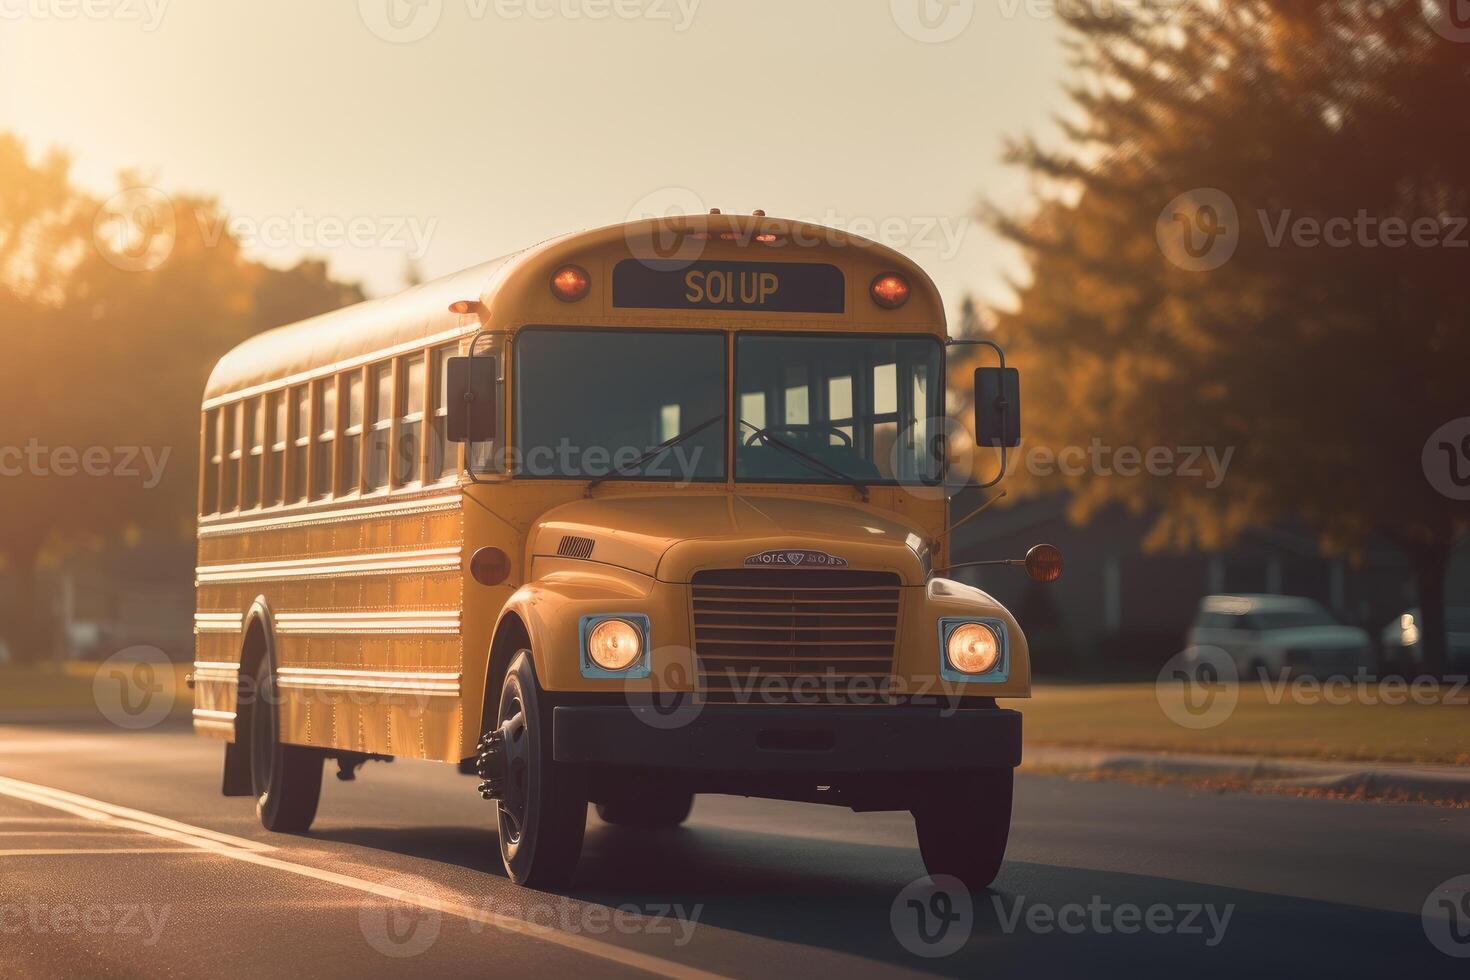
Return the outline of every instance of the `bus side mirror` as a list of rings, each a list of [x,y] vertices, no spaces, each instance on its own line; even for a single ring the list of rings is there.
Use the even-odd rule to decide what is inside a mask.
[[[496,398],[497,360],[494,356],[449,358],[446,377],[447,413],[447,439],[453,443],[475,443],[493,440],[497,431],[497,402]]]
[[[975,428],[977,446],[989,448],[1014,448],[1020,445],[1020,396],[1019,373],[1015,368],[980,367],[976,370],[974,386]]]

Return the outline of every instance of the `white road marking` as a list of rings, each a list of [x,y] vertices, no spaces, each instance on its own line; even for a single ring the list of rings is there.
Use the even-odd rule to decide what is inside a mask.
[[[68,828],[61,829],[39,830],[0,830],[0,838],[28,836],[112,836],[115,831],[107,830],[94,830],[72,829]]]
[[[658,976],[704,980],[727,980],[719,975],[596,940],[457,902],[418,893],[266,855],[269,846],[40,785],[0,776],[0,794],[43,805],[89,819],[179,842],[203,852],[304,877],[489,926],[497,930],[539,940]],[[175,854],[179,849],[165,849]]]
[[[196,849],[185,847],[175,848],[112,848],[46,849],[18,849],[0,850],[0,857],[51,856],[139,855],[176,854],[192,856],[199,856],[206,853]]]
[[[0,777],[0,792],[92,820],[133,829],[189,844],[202,840],[250,851],[270,851],[276,849],[270,845],[185,824],[149,813],[100,801],[46,786]]]

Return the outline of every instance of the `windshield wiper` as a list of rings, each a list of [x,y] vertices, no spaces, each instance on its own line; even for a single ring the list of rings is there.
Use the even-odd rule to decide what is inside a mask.
[[[767,444],[783,451],[823,473],[856,488],[862,495],[864,502],[868,502],[870,494],[869,487],[862,481],[826,463],[820,459],[796,447],[781,441],[771,434],[768,428],[761,428],[742,418],[738,421],[752,430],[755,437]]]
[[[662,443],[648,450],[636,458],[623,465],[611,469],[606,473],[593,479],[587,486],[585,492],[589,495],[594,488],[603,482],[615,476],[624,476],[664,452],[694,437],[724,418],[724,414],[719,414],[694,427],[678,434]]]

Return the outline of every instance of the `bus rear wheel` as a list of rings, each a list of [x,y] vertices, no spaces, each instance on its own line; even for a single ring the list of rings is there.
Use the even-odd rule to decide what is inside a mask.
[[[996,768],[956,777],[965,781],[960,785],[931,789],[912,809],[921,853],[930,876],[948,875],[957,878],[973,891],[988,888],[1000,870],[1008,843],[1013,797],[1013,769]]]
[[[317,813],[322,783],[324,757],[319,750],[284,743],[281,739],[280,699],[271,658],[268,654],[260,658],[255,677],[255,701],[250,710],[250,760],[251,778],[259,817],[263,826],[272,832],[301,833],[309,829]]]
[[[677,827],[689,817],[693,803],[693,794],[685,791],[663,791],[643,789],[635,792],[622,791],[609,795],[595,806],[600,820],[613,825],[650,829]]]
[[[522,650],[514,657],[502,684],[494,725],[481,742],[481,770],[496,797],[500,852],[507,875],[518,884],[541,888],[556,888],[570,882],[582,849],[588,800],[584,773],[580,768],[555,762],[552,747],[552,716],[550,700],[538,685],[530,651]]]

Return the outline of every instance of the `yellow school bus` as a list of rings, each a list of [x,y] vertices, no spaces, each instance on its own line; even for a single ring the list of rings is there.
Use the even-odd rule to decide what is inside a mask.
[[[984,592],[939,575],[950,565],[944,417],[947,334],[940,298],[926,274],[894,250],[810,223],[716,213],[635,222],[566,236],[437,281],[253,337],[218,362],[203,398],[193,722],[198,733],[224,739],[223,793],[253,797],[267,829],[302,833],[314,820],[326,761],[346,780],[369,759],[400,757],[456,763],[492,804],[504,865],[514,881],[546,886],[568,881],[578,860],[589,802],[606,822],[644,828],[679,824],[697,793],[725,793],[913,812],[927,868],[982,887],[994,878],[1006,846],[1021,718],[996,700],[1030,696],[1029,650],[1014,616]],[[1003,365],[977,371],[977,433],[985,446],[1014,446],[1019,436],[1018,384]],[[1028,557],[1027,571],[1044,580],[1060,573],[1060,556],[1043,546]]]

